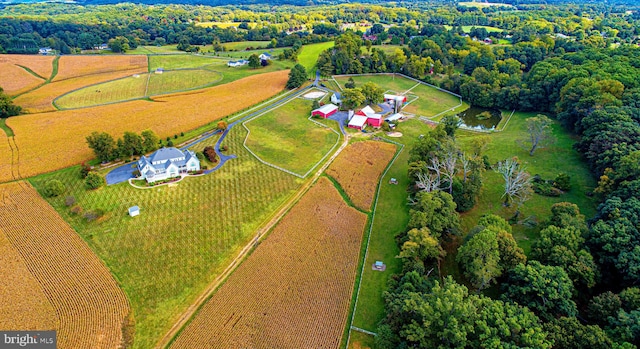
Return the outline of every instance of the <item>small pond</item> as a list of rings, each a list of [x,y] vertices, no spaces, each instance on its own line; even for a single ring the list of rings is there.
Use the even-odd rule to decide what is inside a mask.
[[[493,110],[477,107],[471,107],[458,114],[458,116],[462,121],[461,127],[471,128],[475,129],[486,130],[494,130],[502,119],[501,112],[498,110]]]

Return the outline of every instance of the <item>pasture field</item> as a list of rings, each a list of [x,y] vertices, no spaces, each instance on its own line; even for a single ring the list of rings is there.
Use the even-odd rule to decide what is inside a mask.
[[[127,131],[140,132],[146,129],[151,129],[162,138],[191,130],[239,111],[274,96],[283,90],[288,78],[286,70],[267,74],[256,75],[227,84],[201,90],[154,97],[152,101],[140,100],[122,103],[116,108],[111,105],[49,113],[32,114],[9,118],[6,123],[15,133],[15,139],[20,150],[20,170],[23,178],[71,166],[91,159],[95,156],[87,146],[85,138],[94,131],[104,131],[117,138]],[[9,174],[0,173],[0,181],[10,180]],[[2,153],[3,159],[11,155]],[[126,114],[126,123],[122,120]],[[254,88],[259,84],[260,88]]]
[[[184,69],[182,70],[166,71],[162,74],[151,73],[139,74],[95,85],[88,86],[57,98],[54,102],[59,109],[70,109],[119,102],[151,96],[186,90],[202,88],[214,84],[222,79],[222,74],[208,70],[196,69]]]
[[[32,89],[45,82],[46,81],[32,74],[25,69],[17,65],[10,63],[0,63],[0,70],[2,73],[0,76],[0,86],[7,95],[14,96]]]
[[[55,58],[54,56],[31,55],[0,54],[0,63],[7,63],[25,67],[29,69],[42,79],[46,79],[50,78],[53,71],[53,62]]]
[[[241,146],[247,132],[240,126],[230,131],[225,143],[229,148],[228,154],[236,154],[238,158],[230,160],[219,170],[208,175],[186,178],[173,186],[163,186],[144,190],[136,189],[125,183],[104,187],[96,191],[87,191],[78,175],[79,167],[74,167],[33,178],[32,183],[38,188],[54,177],[64,182],[68,190],[62,196],[48,200],[64,219],[71,224],[105,262],[117,278],[130,299],[136,322],[135,342],[132,348],[141,349],[151,348],[173,323],[206,287],[229,263],[242,247],[248,243],[259,226],[270,219],[272,213],[293,194],[302,182],[295,177],[259,163]],[[66,195],[73,195],[84,211],[104,210],[104,217],[90,223],[80,215],[75,215],[63,204]],[[133,218],[127,215],[127,208],[137,204],[141,210],[141,215]],[[193,147],[198,150],[217,141],[217,137],[212,137]]]
[[[226,68],[227,60],[225,60],[208,56],[188,54],[181,54],[177,55],[149,55],[149,70],[154,71],[159,68],[162,68],[166,70],[171,70],[191,68],[201,68],[206,67],[211,69]]]
[[[305,67],[309,75],[315,77],[315,69],[318,58],[321,52],[334,46],[334,42],[332,40],[331,42],[327,42],[311,44],[303,46],[299,55],[298,56],[298,63]]]
[[[345,204],[338,191],[327,178],[321,177],[318,181],[287,214],[201,309],[173,342],[171,348],[338,348],[344,329],[355,278],[363,230],[368,216]]]
[[[54,329],[58,327],[58,323],[54,308],[50,303],[37,280],[28,269],[23,258],[15,248],[11,245],[2,228],[0,228],[0,270],[3,286],[0,290],[0,311],[0,327],[4,330],[35,330]]]
[[[308,119],[310,115],[312,101],[300,98],[295,98],[290,102],[267,113],[244,123],[250,132],[245,143],[248,148],[264,161],[286,169],[298,174],[303,175],[313,168],[334,146],[340,140],[340,135],[331,129],[323,127]]]
[[[279,54],[283,52],[285,48],[281,47],[282,48],[264,49],[248,50],[234,51],[218,52],[217,55],[221,57],[227,57],[235,59],[244,58],[242,59],[247,59],[253,54],[259,55],[265,52],[271,54],[273,58],[277,58]]]
[[[402,45],[383,44],[385,45],[374,45],[371,47],[372,51],[375,47],[375,49],[383,51],[386,55],[390,55],[394,54],[395,50],[398,49],[402,49],[404,45]],[[366,46],[362,46],[361,49],[361,53],[365,53],[369,52]]]
[[[106,73],[120,71],[147,71],[147,57],[142,55],[137,56],[131,55],[86,55],[82,56],[76,55],[66,55],[60,57],[58,65],[58,72],[52,81],[58,81],[78,77],[83,77],[89,75]]]
[[[21,106],[28,113],[41,113],[55,111],[56,109],[53,105],[54,99],[65,94],[80,88],[137,74],[146,72],[146,67],[145,69],[120,71],[96,74],[56,81],[45,84],[38,88],[25,94],[21,95],[14,99],[14,103]]]
[[[3,234],[12,246],[22,256],[24,263],[38,282],[58,317],[56,325],[58,346],[62,348],[112,348],[123,341],[123,331],[129,332],[127,318],[130,313],[129,303],[124,293],[103,263],[77,234],[35,190],[32,186],[25,182],[12,182],[0,186],[0,194],[3,199],[0,203],[0,226]]]
[[[453,109],[450,113],[459,112],[469,107],[466,102],[461,103],[460,98],[432,87],[424,84],[420,84],[413,80],[397,75],[365,75],[361,76],[352,76],[355,82],[357,87],[364,83],[369,82],[375,83],[386,90],[394,91],[401,94],[405,93],[409,96],[408,99],[409,104],[403,107],[403,111],[421,116],[429,117],[433,117],[445,111]],[[344,83],[348,82],[349,76],[336,76],[335,79],[344,89]],[[418,98],[412,101],[416,96]]]
[[[369,141],[352,143],[343,150],[328,168],[326,173],[337,181],[347,194],[356,207],[366,211],[370,209],[375,195],[379,177],[395,154],[396,146],[390,143]]]
[[[244,51],[247,47],[262,48],[266,48],[266,46],[271,42],[269,41],[243,41],[239,42],[230,42],[222,44],[222,46],[229,50]]]

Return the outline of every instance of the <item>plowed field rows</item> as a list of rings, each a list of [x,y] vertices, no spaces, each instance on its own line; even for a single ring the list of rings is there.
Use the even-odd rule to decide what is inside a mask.
[[[356,206],[367,211],[371,207],[376,190],[378,179],[395,153],[396,148],[393,144],[381,142],[370,141],[351,143],[347,148],[345,148],[327,170],[326,173],[336,179]]]
[[[110,105],[91,108],[25,115],[7,119],[7,125],[11,127],[16,134],[15,138],[20,150],[20,170],[23,178],[67,167],[90,159],[94,156],[86,143],[86,136],[95,131],[104,131],[116,137],[120,137],[124,131],[140,132],[150,128],[162,138],[193,129],[248,107],[273,96],[283,90],[288,78],[287,70],[252,76],[231,83],[197,91],[163,96],[154,99],[155,103],[146,101],[135,101],[119,104],[117,108]],[[7,164],[8,153],[0,153],[0,163]],[[0,175],[0,181],[10,180],[10,174],[3,171]],[[55,84],[48,84],[44,88]]]
[[[96,257],[88,246],[76,233],[38,194],[30,185],[24,182],[14,182],[0,186],[0,226],[8,241],[22,257],[27,268],[42,287],[44,293],[55,311],[59,321],[57,328],[58,348],[80,349],[85,348],[118,348],[122,341],[122,327],[129,310],[127,298],[103,263]]]
[[[276,227],[273,231],[230,277],[205,305],[173,343],[173,348],[338,348],[346,321],[355,278],[362,235],[367,216],[345,204],[339,193],[327,178],[320,178],[316,185],[306,193]]]
[[[115,56],[78,56],[66,55],[60,57],[58,72],[53,81],[59,81],[71,78],[96,74],[119,71],[128,71],[130,70],[147,71],[147,57],[142,55],[136,56],[129,56],[125,55]]]

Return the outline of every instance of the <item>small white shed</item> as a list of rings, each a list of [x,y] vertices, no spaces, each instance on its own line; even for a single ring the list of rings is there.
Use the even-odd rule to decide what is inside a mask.
[[[130,215],[132,217],[136,216],[140,214],[140,210],[138,206],[133,206],[128,209],[129,216]]]

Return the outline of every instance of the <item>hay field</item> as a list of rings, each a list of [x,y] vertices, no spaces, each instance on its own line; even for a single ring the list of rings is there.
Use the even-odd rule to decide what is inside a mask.
[[[359,208],[365,210],[369,210],[372,204],[378,182],[378,179],[394,155],[396,150],[396,146],[389,143],[370,141],[352,143],[342,151],[326,171],[327,174],[336,179],[352,201]]]
[[[3,287],[0,288],[0,327],[4,330],[41,330],[58,328],[57,318],[55,311],[38,282],[28,269],[22,256],[10,243],[5,235],[4,231],[0,227],[0,271]]]
[[[252,76],[231,83],[197,91],[181,93],[154,98],[152,102],[140,100],[120,104],[116,107],[109,105],[90,108],[26,115],[7,119],[7,124],[15,131],[15,139],[20,149],[20,170],[23,178],[67,167],[93,158],[93,154],[86,144],[86,138],[92,131],[105,131],[116,137],[120,137],[124,131],[140,132],[150,128],[162,138],[193,129],[241,110],[273,96],[283,90],[288,78],[288,70]],[[9,180],[9,174],[0,173],[0,182]],[[0,157],[8,157],[3,152]],[[3,158],[2,163],[8,161]]]
[[[246,260],[237,269],[177,337],[170,348],[335,348],[339,346],[345,325],[354,284],[362,235],[367,216],[346,204],[337,190],[328,179],[321,177]]]
[[[53,70],[53,62],[56,56],[30,55],[23,55],[5,54],[0,56],[0,63],[7,63],[11,64],[24,66],[30,69],[39,76],[44,79],[48,79],[51,75]]]
[[[53,81],[59,81],[76,77],[119,71],[128,71],[132,70],[143,71],[147,71],[147,56],[139,55],[140,56],[128,55],[110,55],[82,56],[66,55],[60,57],[59,62],[58,72]]]
[[[59,322],[56,327],[59,348],[116,348],[122,341],[122,327],[130,311],[127,298],[103,263],[77,234],[35,190],[27,182],[13,182],[0,186],[0,225],[8,241],[23,258],[26,266],[39,283],[59,318]]]
[[[28,113],[42,113],[56,110],[52,103],[55,98],[77,89],[107,81],[117,79],[139,73],[143,73],[147,69],[139,69],[135,70],[130,70],[110,72],[90,75],[57,81],[46,84],[35,90],[20,96],[14,99],[14,103],[21,106]]]

